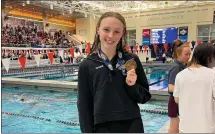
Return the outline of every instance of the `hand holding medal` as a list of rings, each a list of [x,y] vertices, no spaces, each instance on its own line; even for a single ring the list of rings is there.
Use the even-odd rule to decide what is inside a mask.
[[[128,60],[125,64],[124,66],[127,71],[126,83],[130,86],[132,86],[136,83],[137,77],[135,70],[137,66],[136,62],[132,59],[130,60]]]

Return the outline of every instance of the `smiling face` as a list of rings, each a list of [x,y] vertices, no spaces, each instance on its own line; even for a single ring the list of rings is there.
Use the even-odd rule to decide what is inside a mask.
[[[112,53],[117,50],[118,51],[124,51],[125,44],[126,46],[127,44],[127,34],[125,18],[120,14],[116,12],[105,12],[99,19],[96,28],[96,33],[95,35],[93,45],[90,54],[93,53],[97,53],[97,51],[99,48],[104,49],[108,52],[112,51]],[[103,49],[102,51],[104,51]]]
[[[98,33],[101,44],[101,48],[104,49],[112,49],[116,50],[116,48],[119,42],[123,35],[123,23],[118,19],[114,17],[107,17],[103,19],[102,20],[100,26],[98,29]]]

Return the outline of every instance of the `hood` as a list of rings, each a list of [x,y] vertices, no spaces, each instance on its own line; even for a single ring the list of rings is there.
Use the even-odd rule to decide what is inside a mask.
[[[93,53],[89,55],[88,54],[87,59],[96,61],[104,63],[103,62],[103,60],[99,57],[97,53]]]
[[[101,62],[103,63],[103,59],[100,58],[97,53],[93,53],[89,55],[88,54],[87,59],[96,61]],[[124,60],[126,61],[130,59],[134,58],[133,54],[128,53],[127,51],[123,51],[122,54]]]

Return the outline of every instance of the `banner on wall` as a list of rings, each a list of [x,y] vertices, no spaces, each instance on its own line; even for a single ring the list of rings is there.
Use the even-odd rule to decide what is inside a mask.
[[[142,45],[150,45],[150,29],[143,29],[142,36]]]
[[[188,26],[184,26],[186,27],[179,27],[179,39],[183,41],[183,42],[187,42],[188,40]]]

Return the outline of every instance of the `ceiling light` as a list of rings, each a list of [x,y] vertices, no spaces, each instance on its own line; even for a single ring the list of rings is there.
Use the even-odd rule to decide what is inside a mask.
[[[64,16],[64,11],[63,14]]]
[[[85,12],[85,17],[86,19],[87,15]]]
[[[50,9],[54,10],[53,9],[53,4],[51,4],[50,7]]]
[[[25,6],[25,3],[23,3],[22,6]]]
[[[27,0],[27,4],[30,4],[30,2],[31,1]]]
[[[22,19],[28,20],[31,21],[42,22],[44,22],[36,19],[33,19],[21,17],[11,16],[7,16],[11,18]]]

